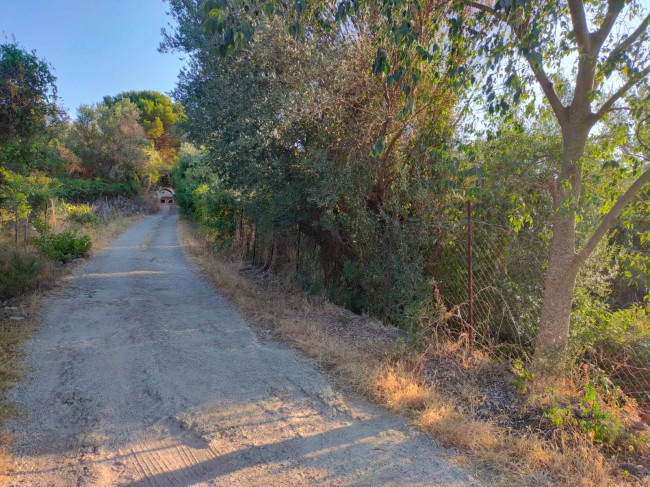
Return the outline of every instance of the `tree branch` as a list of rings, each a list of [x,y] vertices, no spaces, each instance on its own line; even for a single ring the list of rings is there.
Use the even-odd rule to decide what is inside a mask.
[[[543,92],[550,104],[561,125],[566,117],[565,113],[566,109],[559,98],[554,88],[553,84],[548,77],[541,64],[536,67],[533,63],[531,56],[526,58]],[[504,19],[502,15],[491,7],[475,1],[467,0],[462,1],[467,5],[487,13],[500,20],[510,27],[518,41],[521,42],[521,33],[511,24]],[[582,7],[582,0],[572,0],[579,1],[582,12],[584,16],[584,10]]]
[[[599,52],[602,46],[609,35],[616,21],[624,6],[624,2],[619,0],[620,1],[610,1],[608,5],[608,10],[598,30],[591,35],[592,45],[592,54],[595,55]]]
[[[566,109],[559,98],[552,83],[541,65],[536,69],[531,59],[528,59],[529,64],[543,92],[550,104],[561,126],[564,122]]]
[[[491,7],[474,1],[464,0],[463,4],[464,3],[469,6],[477,9],[487,13],[495,17],[495,18],[502,19],[501,14]]]
[[[600,224],[580,252],[575,255],[575,260],[578,265],[584,263],[594,250],[600,241],[614,225],[617,221],[621,213],[628,204],[636,195],[650,180],[650,166],[641,175],[617,200],[615,204],[603,218]]]
[[[594,123],[601,119],[607,112],[611,110],[615,102],[619,100],[623,96],[635,85],[650,73],[650,65],[649,65],[637,75],[631,78],[604,103],[596,113],[591,116],[592,122]]]
[[[590,41],[590,34],[588,28],[586,16],[584,8],[583,0],[569,0],[568,2],[573,29],[580,52],[584,54],[587,54],[591,52]]]
[[[648,14],[637,28],[631,35],[621,42],[612,50],[603,64],[600,69],[600,72],[606,66],[614,62],[617,57],[634,43],[646,30],[650,21],[650,14]]]

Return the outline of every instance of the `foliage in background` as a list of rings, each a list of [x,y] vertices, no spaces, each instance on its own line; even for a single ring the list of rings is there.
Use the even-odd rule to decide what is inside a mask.
[[[78,159],[80,165],[72,170],[85,179],[100,178],[115,182],[129,182],[143,172],[149,157],[147,153],[150,143],[139,121],[139,112],[135,104],[125,99],[110,106],[103,104],[91,106],[84,105],[79,109],[77,119],[72,125],[69,137],[69,146]]]
[[[0,45],[0,143],[4,144],[15,139],[27,139],[46,129],[46,123],[51,119],[59,115],[55,102],[56,96],[55,78],[51,72],[50,67],[46,62],[38,58],[34,52],[27,52],[16,43]]]
[[[92,206],[88,204],[79,204],[77,205],[64,203],[64,208],[67,214],[69,219],[77,223],[86,224],[91,224],[98,223],[99,219],[93,210]]]
[[[99,179],[87,179],[58,178],[59,185],[54,191],[54,195],[62,199],[73,203],[92,202],[105,198],[113,199],[120,196],[127,197],[133,197],[137,195],[140,189],[140,185],[135,181],[120,183],[111,182]]]
[[[140,121],[148,138],[152,141],[156,150],[169,169],[177,157],[180,146],[180,136],[176,126],[185,119],[184,111],[182,105],[173,101],[166,95],[157,91],[145,90],[143,91],[132,91],[121,93],[113,97],[104,97],[104,105],[111,106],[124,99],[128,99],[137,106],[140,116]]]
[[[14,42],[0,45],[0,167],[26,175],[28,171],[36,170],[46,172],[57,172],[63,163],[59,155],[57,137],[62,134],[64,114],[56,105],[56,92],[55,79],[47,62],[38,58],[35,52],[29,52]]]
[[[13,298],[51,278],[53,261],[66,262],[87,255],[91,245],[90,237],[76,233],[78,227],[91,227],[99,232],[98,223],[107,223],[121,216],[142,212],[144,208],[139,198],[141,191],[149,189],[165,176],[175,158],[180,135],[174,127],[183,116],[182,107],[160,93],[147,91],[126,93],[102,104],[80,107],[78,119],[70,123],[57,105],[55,79],[47,63],[14,42],[0,45],[0,297]]]

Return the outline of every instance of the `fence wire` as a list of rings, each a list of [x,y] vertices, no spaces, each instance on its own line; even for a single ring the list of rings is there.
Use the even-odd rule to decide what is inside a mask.
[[[472,239],[473,323],[469,324],[468,267],[468,225],[464,204],[455,209],[446,208],[429,220],[386,214],[369,218],[367,225],[356,225],[354,237],[359,254],[344,266],[341,286],[330,292],[330,298],[354,311],[383,317],[391,324],[409,328],[412,332],[434,340],[444,337],[467,342],[470,329],[473,333],[473,347],[504,363],[511,363],[515,360],[529,361],[534,351],[534,341],[541,313],[547,245],[544,229],[527,226],[516,231],[508,223],[498,224],[488,214],[484,219],[478,209],[472,221]],[[610,331],[616,342],[598,342],[599,337],[576,356],[603,373],[650,416],[650,331],[646,326],[646,338]],[[288,242],[285,246],[296,247],[288,258],[307,291],[317,293],[329,288],[313,278],[322,274],[322,256],[315,242],[307,236],[299,239],[300,229],[295,229],[282,237]],[[279,259],[277,252],[257,252],[258,259],[266,262],[268,255],[274,255],[272,261]],[[391,247],[391,226],[394,241]]]
[[[455,331],[458,338],[466,339],[471,327],[474,337],[474,346],[501,361],[511,361],[515,359],[529,360],[534,350],[533,343],[541,313],[546,245],[539,229],[524,228],[516,232],[510,227],[497,225],[479,219],[471,222],[472,288],[473,324],[469,319],[469,248],[467,236],[468,224],[467,218],[442,225],[407,225],[401,231],[401,238],[413,239],[415,233],[426,230],[437,239],[433,252],[433,261],[430,271],[433,277],[432,285],[449,313],[446,325]],[[645,334],[632,333],[622,324],[621,330],[611,329],[606,339],[596,336],[583,352],[582,359],[589,362],[592,369],[604,374],[621,389],[627,398],[635,400],[646,419],[650,418],[650,331],[646,315],[638,317],[638,329],[645,330]]]

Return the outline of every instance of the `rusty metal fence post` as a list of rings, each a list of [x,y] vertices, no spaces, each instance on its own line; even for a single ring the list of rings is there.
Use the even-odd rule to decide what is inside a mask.
[[[468,347],[470,350],[473,348],[474,336],[473,311],[473,282],[472,259],[472,215],[471,200],[467,200],[467,253],[468,275],[468,323],[469,327],[468,332]]]
[[[382,319],[382,324],[386,327],[389,313],[389,300],[391,276],[391,268],[392,254],[394,235],[394,230],[395,212],[393,211],[391,215],[391,221],[389,237],[388,244],[388,255],[386,269],[386,274],[384,292],[384,297]]]

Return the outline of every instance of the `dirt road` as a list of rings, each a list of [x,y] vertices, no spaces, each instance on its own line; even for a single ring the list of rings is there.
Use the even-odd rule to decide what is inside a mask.
[[[25,413],[8,427],[17,437],[13,470],[7,481],[12,486],[178,486],[201,485],[229,486],[250,485],[388,485],[475,486],[469,476],[443,459],[444,451],[424,435],[411,429],[404,421],[358,398],[341,396],[309,362],[284,345],[259,340],[235,310],[188,264],[176,234],[177,217],[162,213],[139,222],[115,241],[112,246],[80,266],[66,283],[44,301],[41,330],[27,348],[29,371],[27,380],[13,388],[11,395]]]

